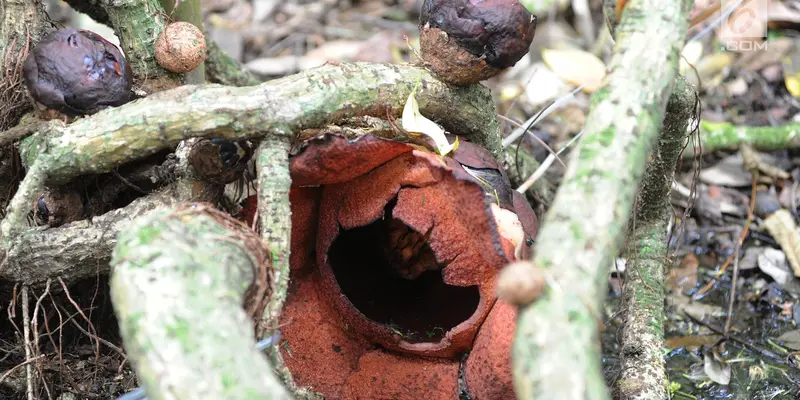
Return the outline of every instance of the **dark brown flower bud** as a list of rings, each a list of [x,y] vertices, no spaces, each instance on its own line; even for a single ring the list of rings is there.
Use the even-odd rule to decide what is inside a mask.
[[[90,31],[64,28],[55,31],[44,37],[33,49],[24,63],[24,80],[31,96],[40,111],[51,110],[73,117],[92,114],[106,107],[122,105],[131,99],[132,74],[131,68],[118,48],[99,35]]]
[[[209,182],[224,185],[235,181],[241,177],[252,155],[252,149],[247,142],[234,142],[224,139],[212,138],[199,140],[192,148],[189,157],[189,161],[197,174],[203,179]]]
[[[39,194],[33,205],[34,216],[37,225],[47,225],[51,227],[57,227],[75,221],[80,220],[84,214],[84,204],[80,195],[77,191],[70,189],[53,189]]]
[[[536,17],[523,7],[518,0],[424,0],[420,18],[420,41],[423,58],[427,66],[444,80],[450,83],[460,85],[472,84],[491,77],[516,64],[528,51],[534,35],[536,24]]]

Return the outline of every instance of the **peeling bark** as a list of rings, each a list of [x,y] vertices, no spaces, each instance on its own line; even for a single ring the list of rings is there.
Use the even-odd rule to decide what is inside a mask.
[[[621,24],[616,28],[616,44],[603,87],[593,95],[584,135],[570,157],[570,163],[551,209],[546,214],[535,250],[532,266],[548,278],[549,286],[543,295],[534,303],[521,308],[513,352],[515,391],[519,399],[608,399],[609,395],[602,373],[598,326],[606,291],[608,266],[612,263],[625,236],[638,185],[642,178],[649,155],[661,128],[663,115],[677,74],[678,58],[685,38],[691,1],[630,0],[627,4]]]

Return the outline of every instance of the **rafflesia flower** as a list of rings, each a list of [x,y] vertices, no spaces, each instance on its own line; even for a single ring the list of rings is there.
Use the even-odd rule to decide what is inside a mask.
[[[496,272],[518,257],[528,257],[537,228],[536,216],[523,196],[511,189],[505,173],[487,151],[464,140],[448,158],[404,144],[369,135],[353,140],[330,134],[309,141],[291,159],[292,189],[290,193],[292,215],[291,286],[281,322],[284,341],[281,346],[284,359],[298,384],[323,394],[326,399],[454,399],[464,389],[475,399],[513,399],[510,368],[510,351],[516,309],[498,301],[494,295]],[[458,387],[462,361],[465,384]]]

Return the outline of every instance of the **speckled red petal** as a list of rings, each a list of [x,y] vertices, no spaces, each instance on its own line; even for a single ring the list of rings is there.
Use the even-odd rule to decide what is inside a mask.
[[[307,185],[324,185],[345,182],[360,176],[402,153],[411,151],[412,148],[399,142],[382,139],[372,135],[366,135],[352,141],[341,136],[329,134],[319,138],[310,139],[300,153],[292,157],[290,161],[290,167],[293,184],[302,186]]]

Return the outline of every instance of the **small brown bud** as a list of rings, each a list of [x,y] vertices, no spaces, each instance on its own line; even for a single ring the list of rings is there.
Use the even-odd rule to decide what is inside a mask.
[[[158,37],[155,46],[155,54],[156,60],[160,66],[169,71],[179,73],[184,73],[192,71],[196,68],[205,60],[206,54],[206,42],[203,32],[193,24],[186,22],[180,21],[168,24]]]
[[[546,284],[543,273],[530,262],[526,261],[519,261],[510,264],[502,269],[498,275],[497,284],[497,292],[500,299],[516,306],[521,306],[529,304],[535,301],[545,290]]]

